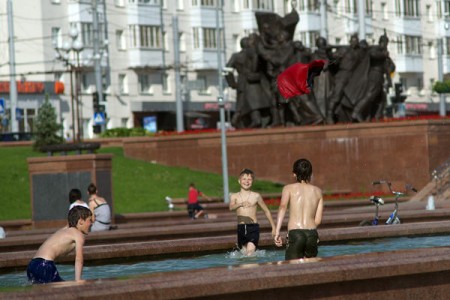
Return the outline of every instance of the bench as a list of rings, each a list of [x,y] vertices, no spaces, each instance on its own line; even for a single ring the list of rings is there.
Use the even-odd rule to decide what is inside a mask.
[[[69,152],[75,151],[78,154],[82,154],[82,151],[85,151],[90,154],[95,153],[95,151],[99,149],[101,146],[101,144],[97,142],[91,142],[87,143],[77,143],[63,144],[49,145],[41,146],[40,149],[41,152],[47,152],[48,156],[53,156],[54,153],[60,153],[65,156]]]

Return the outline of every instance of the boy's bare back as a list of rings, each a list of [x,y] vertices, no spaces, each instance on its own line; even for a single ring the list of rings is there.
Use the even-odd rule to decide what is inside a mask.
[[[297,229],[316,229],[321,222],[323,205],[323,198],[321,189],[311,184],[303,182],[296,182],[298,183],[289,184],[284,187],[282,193],[282,202],[287,201],[286,203],[289,203],[289,215],[288,230]]]

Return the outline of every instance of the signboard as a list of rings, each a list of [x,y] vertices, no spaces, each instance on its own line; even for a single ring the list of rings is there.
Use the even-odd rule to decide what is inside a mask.
[[[104,112],[95,112],[93,117],[94,123],[95,124],[97,125],[106,124],[106,117]]]
[[[23,119],[23,116],[24,110],[19,108],[16,108],[16,120],[19,121]]]
[[[143,118],[143,126],[145,130],[149,132],[156,133],[157,131],[157,117],[155,116],[148,116]]]
[[[0,98],[0,115],[6,114],[5,113],[5,102],[3,98]]]

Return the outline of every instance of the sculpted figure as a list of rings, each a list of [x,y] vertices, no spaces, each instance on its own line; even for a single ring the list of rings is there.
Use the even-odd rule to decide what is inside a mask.
[[[350,41],[350,46],[346,47],[338,47],[336,53],[332,53],[332,58],[338,66],[338,69],[334,77],[334,84],[330,98],[327,114],[327,124],[333,124],[336,122],[337,109],[343,98],[345,90],[354,87],[358,90],[358,82],[351,82],[350,80],[355,69],[358,65],[361,57],[360,54],[359,40],[357,36],[353,35]]]
[[[271,102],[269,86],[267,81],[261,72],[261,64],[256,50],[257,36],[252,35],[241,40],[241,51],[232,55],[226,66],[237,70],[238,76],[237,82],[232,74],[228,74],[226,77],[229,86],[237,90],[237,95],[236,112],[231,122],[234,127],[240,128],[245,127],[250,128],[261,127],[261,109],[270,109]]]
[[[389,53],[387,50],[388,39],[385,33],[384,35],[380,37],[378,45],[368,47],[369,67],[367,86],[365,96],[360,100],[358,102],[354,108],[352,115],[352,119],[358,122],[362,122],[373,117],[379,118],[382,113],[386,97],[385,92],[383,89],[385,80],[387,81],[388,88],[392,86],[392,82],[390,76],[390,71],[395,67],[389,57]]]

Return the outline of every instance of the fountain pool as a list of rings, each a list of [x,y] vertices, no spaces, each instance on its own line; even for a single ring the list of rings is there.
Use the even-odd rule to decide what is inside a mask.
[[[279,250],[258,250],[255,256],[249,257],[242,256],[238,251],[187,258],[146,261],[129,264],[119,264],[97,265],[91,266],[86,262],[83,271],[83,279],[93,279],[127,277],[135,275],[162,272],[177,271],[215,267],[231,267],[236,265],[245,264],[273,262],[284,260],[284,247]],[[319,257],[323,257],[358,254],[373,252],[383,252],[396,250],[409,249],[425,248],[441,246],[450,246],[450,236],[428,236],[424,237],[406,237],[379,239],[367,241],[336,245],[323,245],[319,247]],[[0,288],[23,287],[29,285],[26,275],[26,270],[9,273],[0,274]],[[62,278],[66,280],[74,280],[74,269],[73,264],[58,264],[57,267]]]

